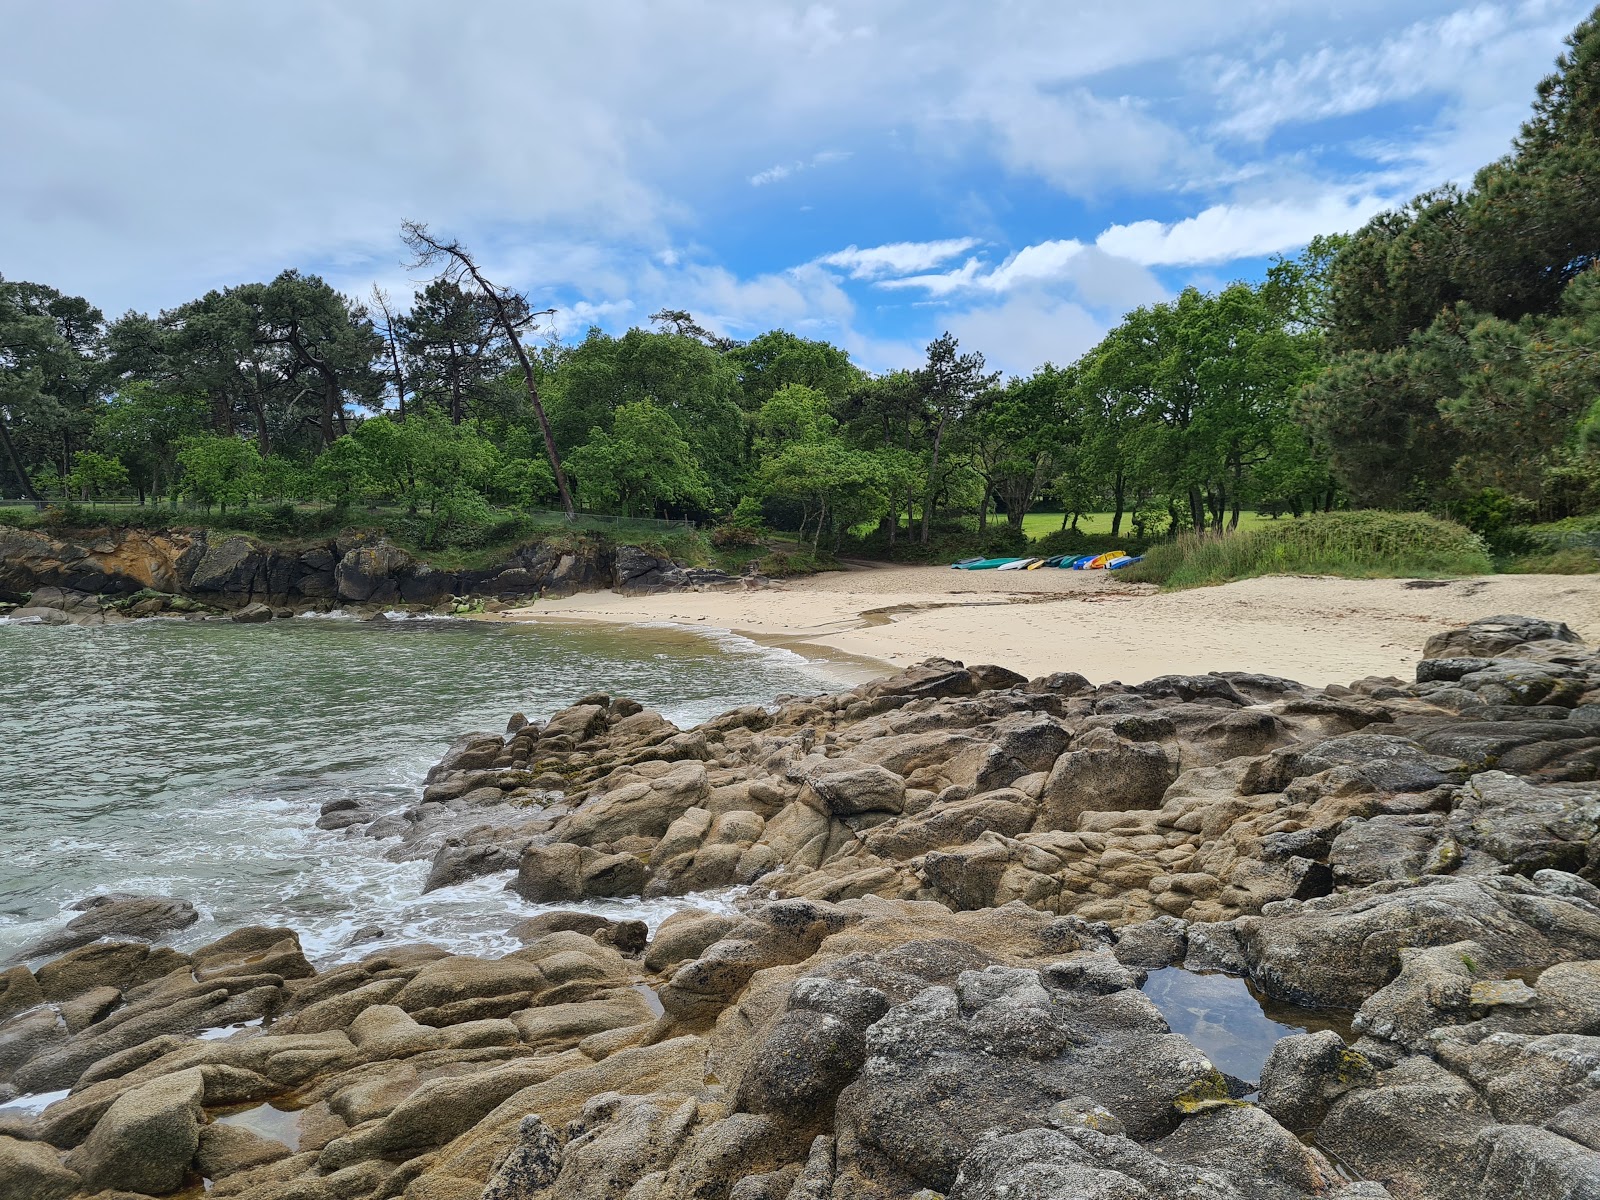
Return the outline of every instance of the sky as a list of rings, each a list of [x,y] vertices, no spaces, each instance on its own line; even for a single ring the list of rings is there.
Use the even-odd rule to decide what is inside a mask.
[[[1134,306],[1261,275],[1272,254],[1292,253],[1315,234],[1341,231],[1505,154],[1563,40],[1592,5],[1561,0],[1094,0],[855,0],[831,4],[744,0],[587,0],[583,3],[409,0],[0,0],[0,274],[87,296],[110,315],[158,309],[295,266],[357,296],[377,284],[404,300],[419,284],[397,233],[408,218],[472,247],[490,277],[557,311],[546,336],[579,339],[592,324],[617,333],[671,307],[738,339],[778,326],[837,343],[871,371],[914,365],[945,329],[1012,375],[1077,358]]]

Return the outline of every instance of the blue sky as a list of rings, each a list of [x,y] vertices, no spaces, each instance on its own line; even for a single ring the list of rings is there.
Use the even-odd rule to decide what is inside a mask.
[[[554,336],[579,337],[591,322],[618,331],[666,306],[737,337],[779,326],[835,341],[871,370],[911,364],[945,328],[1009,373],[1077,357],[1131,306],[1257,274],[1271,255],[1343,228],[1504,154],[1564,36],[1592,7],[1563,0],[1329,0],[1190,0],[787,3],[666,0],[557,6],[480,0],[465,14],[430,0],[281,0],[251,3],[0,0],[0,273],[86,294],[110,313],[155,309],[297,265],[358,296],[377,283],[402,297],[414,287],[396,232],[406,217],[472,245],[493,276],[558,309]]]

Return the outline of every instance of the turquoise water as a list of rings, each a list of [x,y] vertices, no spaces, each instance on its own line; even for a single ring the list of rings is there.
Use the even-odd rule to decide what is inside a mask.
[[[633,697],[683,725],[781,693],[827,691],[834,682],[794,654],[731,637],[712,638],[669,629],[419,620],[384,622],[299,619],[260,625],[152,620],[97,629],[0,623],[0,959],[63,922],[65,905],[102,890],[186,897],[200,909],[203,920],[174,940],[188,946],[250,923],[285,923],[300,931],[309,953],[336,957],[357,928],[381,925],[391,941],[425,939],[480,952],[511,949],[506,926],[536,910],[502,890],[506,877],[491,877],[420,897],[427,862],[390,863],[383,854],[394,844],[315,829],[320,804],[337,796],[369,797],[394,805],[417,798],[426,771],[459,732],[502,729],[514,710],[541,717],[594,690]]]

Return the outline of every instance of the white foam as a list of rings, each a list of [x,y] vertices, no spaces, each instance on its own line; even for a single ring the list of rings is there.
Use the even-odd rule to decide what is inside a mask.
[[[20,1095],[4,1103],[0,1103],[0,1114],[22,1114],[30,1116],[36,1116],[52,1104],[68,1097],[70,1088],[47,1093],[29,1094]]]
[[[248,1028],[260,1027],[264,1022],[264,1017],[220,1027],[213,1027],[202,1030],[195,1036],[201,1040],[218,1040],[230,1037],[234,1034]]]

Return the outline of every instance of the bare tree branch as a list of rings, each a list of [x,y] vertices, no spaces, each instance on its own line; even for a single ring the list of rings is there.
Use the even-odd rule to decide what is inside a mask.
[[[457,283],[469,277],[494,307],[497,319],[511,342],[522,367],[528,396],[543,436],[548,459],[568,519],[575,515],[575,507],[549,422],[540,398],[532,365],[518,334],[518,328],[542,313],[532,313],[524,296],[510,289],[497,286],[486,279],[468,252],[456,241],[443,241],[431,235],[424,224],[409,220],[402,223],[402,238],[415,257],[408,269],[440,266],[440,277]]]

